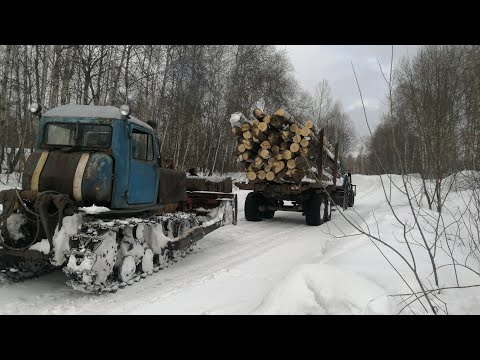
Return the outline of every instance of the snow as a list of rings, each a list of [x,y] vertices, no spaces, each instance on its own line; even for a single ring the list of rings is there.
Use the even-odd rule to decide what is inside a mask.
[[[384,294],[384,290],[373,282],[351,271],[342,269],[335,266],[320,264],[306,264],[294,269],[286,278],[269,293],[261,304],[254,312],[260,314],[354,314],[377,313],[390,313],[390,305],[386,299],[381,303],[375,303],[374,307],[370,305],[371,300]]]
[[[117,119],[122,119],[119,108],[114,106],[79,105],[68,104],[66,105],[62,105],[49,110],[44,113],[43,116],[48,117],[63,117],[86,118],[94,118]],[[153,130],[149,125],[138,119],[130,115],[127,121],[138,124],[151,130]]]
[[[232,127],[236,126],[240,126],[242,123],[246,122],[251,123],[241,112],[237,112],[232,114],[231,113],[230,122],[230,123]]]
[[[120,112],[118,107],[112,106],[105,106],[83,105],[68,104],[66,105],[58,106],[43,113],[43,116],[48,117],[79,117],[100,118],[115,119],[121,117]]]
[[[63,223],[62,227],[59,232],[58,225],[55,230],[52,243],[53,243],[54,256],[51,261],[53,265],[60,265],[64,263],[66,259],[65,254],[70,248],[69,243],[69,239],[71,235],[77,234],[79,225],[82,223],[82,219],[83,215],[80,213],[72,216],[68,216],[63,218]]]
[[[166,247],[170,239],[164,234],[162,224],[156,224],[145,228],[144,235],[145,242],[146,242],[155,254],[161,254],[162,249]]]
[[[14,213],[7,218],[7,229],[10,234],[12,239],[14,240],[18,240],[23,238],[24,236],[20,230],[20,227],[25,224],[27,220],[23,214],[15,213]]]
[[[209,212],[208,216],[198,216],[198,219],[205,222],[202,223],[202,227],[207,227],[219,221],[225,220],[224,224],[231,224],[233,220],[230,215],[232,212],[232,201],[224,201],[220,206],[213,209]],[[227,216],[224,217],[226,211]],[[231,200],[230,198],[226,200]]]
[[[316,180],[314,179],[309,178],[306,176],[304,176],[301,180],[302,183],[316,183]]]
[[[249,191],[237,189],[239,213],[237,226],[229,225],[214,231],[198,242],[198,247],[185,258],[171,266],[113,294],[94,296],[80,293],[66,286],[64,274],[60,271],[20,283],[0,284],[0,314],[399,314],[426,313],[418,302],[411,305],[411,309],[402,310],[405,304],[397,295],[410,292],[408,288],[370,239],[363,235],[358,235],[341,214],[360,223],[364,228],[368,225],[374,234],[406,256],[410,253],[402,241],[403,230],[391,212],[378,176],[352,175],[352,182],[358,186],[354,209],[332,211],[332,221],[317,227],[309,227],[300,213],[276,212],[274,219],[257,222],[246,222],[244,214],[244,202]],[[447,303],[449,314],[480,314],[480,288],[445,290],[435,295]],[[471,184],[466,184],[457,176],[456,189],[450,193],[445,206],[452,212],[444,214],[448,223],[464,211],[467,205],[463,201],[471,198]],[[441,286],[455,285],[455,275],[451,263],[444,244],[435,256]],[[423,248],[415,244],[412,248],[421,280],[428,285],[433,282],[430,260]],[[399,218],[412,221],[412,212],[403,194],[392,185],[392,204]],[[378,246],[412,287],[417,291],[413,274],[399,257],[384,247]],[[467,258],[470,248],[452,240],[448,240],[460,262],[466,260],[477,272],[480,267],[477,259]],[[478,275],[457,267],[461,285],[465,286],[478,284]],[[146,229],[144,236],[157,253],[166,243],[166,239],[160,236],[149,239]],[[63,232],[74,231],[79,219],[64,222]],[[431,217],[436,213],[427,209],[425,199],[421,199],[421,211]],[[422,181],[413,175],[409,180],[415,188]],[[61,249],[65,244],[58,233],[55,238]],[[397,185],[401,185],[401,177],[392,174],[392,179]],[[418,230],[411,230],[413,239],[419,240]],[[460,235],[465,242],[465,228],[460,228]],[[428,224],[421,220],[422,226],[428,229]],[[382,176],[382,181],[388,181],[388,176]],[[386,190],[388,197],[390,192],[388,184]]]
[[[188,172],[186,175],[187,178],[201,179],[206,180],[213,182],[218,183],[223,181],[227,179],[226,178],[225,176],[217,175],[208,176],[204,175],[191,176]]]
[[[106,207],[98,206],[94,205],[87,207],[80,207],[79,210],[82,211],[83,211],[88,214],[97,214],[110,211],[110,209]]]
[[[48,255],[50,251],[50,244],[48,240],[49,239],[42,239],[42,241],[36,243],[29,247],[29,250],[35,250],[43,253],[46,255]]]
[[[327,148],[325,146],[324,148],[326,152],[330,158],[330,159],[334,160],[335,158],[334,154]]]

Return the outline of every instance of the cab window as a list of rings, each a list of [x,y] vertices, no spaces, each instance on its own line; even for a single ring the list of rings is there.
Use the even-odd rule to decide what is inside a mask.
[[[134,159],[151,161],[153,158],[153,142],[152,135],[148,134],[136,129],[133,129],[132,136],[132,156]]]

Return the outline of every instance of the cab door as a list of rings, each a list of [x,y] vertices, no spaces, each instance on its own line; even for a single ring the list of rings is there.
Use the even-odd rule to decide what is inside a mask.
[[[132,125],[131,131],[130,165],[127,202],[132,205],[141,204],[149,205],[155,203],[158,185],[158,169],[157,160],[154,155],[154,139],[152,134],[145,131],[139,127]]]

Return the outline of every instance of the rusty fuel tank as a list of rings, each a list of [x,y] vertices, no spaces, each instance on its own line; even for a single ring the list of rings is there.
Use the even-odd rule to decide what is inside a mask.
[[[67,195],[79,205],[89,206],[94,204],[99,205],[109,206],[111,201],[113,182],[113,160],[111,156],[105,153],[75,152],[67,152],[60,150],[53,151],[36,151],[27,159],[23,176],[22,185],[24,190],[45,191],[51,190]]]

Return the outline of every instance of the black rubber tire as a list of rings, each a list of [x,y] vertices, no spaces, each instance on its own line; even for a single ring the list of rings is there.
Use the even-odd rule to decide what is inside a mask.
[[[252,192],[248,194],[246,198],[244,207],[245,217],[247,221],[261,221],[262,219],[262,215],[260,211],[258,209],[259,203],[261,199],[261,194],[254,192]]]
[[[349,193],[348,201],[348,205],[349,207],[353,207],[354,203],[354,195],[352,190],[350,190]]]
[[[272,219],[274,217],[275,211],[273,210],[269,210],[262,213],[262,218],[267,219]]]
[[[306,203],[307,207],[306,216],[306,224],[310,226],[317,226],[321,225],[324,221],[325,211],[321,215],[321,206],[324,201],[324,197],[320,194],[313,194]]]
[[[348,197],[348,193],[346,190],[343,194],[343,203],[342,207],[344,211],[345,210],[348,208],[348,201],[349,203]]]

